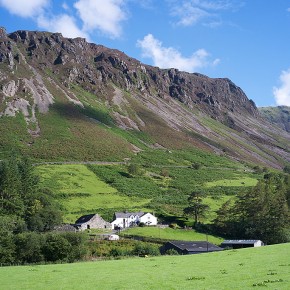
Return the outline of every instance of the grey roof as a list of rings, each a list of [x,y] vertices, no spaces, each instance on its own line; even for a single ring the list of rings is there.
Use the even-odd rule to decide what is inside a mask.
[[[256,244],[254,243],[261,241],[259,240],[226,240],[222,242],[223,245],[228,244],[237,244],[235,245],[242,244]]]
[[[140,217],[144,215],[144,212],[115,212],[115,218],[127,218],[131,216],[131,215],[135,216],[138,215]]]
[[[76,224],[80,224],[85,223],[91,220],[96,214],[90,214],[88,215],[84,215],[82,216],[78,219],[77,220],[75,223]]]
[[[223,249],[217,246],[206,241],[170,241],[168,243],[173,245],[183,251],[194,252],[203,252],[207,251],[211,252],[214,251],[219,251],[223,250]]]

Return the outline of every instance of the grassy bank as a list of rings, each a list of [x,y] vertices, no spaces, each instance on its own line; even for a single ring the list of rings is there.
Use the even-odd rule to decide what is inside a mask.
[[[289,273],[290,267],[289,258],[290,244],[280,244],[280,245],[212,253],[199,255],[154,257],[80,263],[36,266],[0,267],[1,288],[6,289],[30,289],[104,289],[244,289],[290,289],[290,277]]]
[[[219,245],[223,240],[222,238],[209,235],[206,238],[206,234],[197,232],[195,230],[189,229],[191,230],[177,229],[168,228],[148,227],[134,227],[136,228],[131,228],[121,232],[124,237],[128,235],[147,237],[161,239],[170,240],[174,240],[199,241],[208,239],[209,242]]]

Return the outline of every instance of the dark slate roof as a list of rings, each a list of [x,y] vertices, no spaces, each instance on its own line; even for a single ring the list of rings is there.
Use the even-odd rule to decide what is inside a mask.
[[[131,215],[135,216],[138,215],[140,217],[144,215],[144,212],[115,212],[115,218],[127,218],[131,216]]]
[[[88,214],[90,215],[85,215],[80,217],[75,223],[76,224],[80,224],[85,223],[91,220],[95,215],[96,214]]]
[[[204,252],[208,251],[210,252],[215,251],[219,251],[223,250],[223,249],[217,246],[206,241],[170,241],[169,243],[173,245],[183,251],[194,252]]]
[[[245,244],[251,245],[254,244],[259,241],[261,240],[226,240],[222,242],[222,245],[230,244],[234,245],[233,244],[237,245],[242,244],[240,245]]]

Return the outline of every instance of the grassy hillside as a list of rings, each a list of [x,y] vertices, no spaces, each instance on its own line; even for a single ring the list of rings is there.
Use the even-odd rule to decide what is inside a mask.
[[[41,177],[41,186],[49,188],[55,193],[56,199],[60,202],[63,207],[65,222],[74,223],[77,218],[84,214],[95,213],[101,213],[107,215],[108,220],[110,220],[114,211],[128,207],[133,207],[142,208],[150,201],[144,198],[138,199],[118,194],[116,189],[103,182],[91,171],[84,165],[47,165],[45,166],[38,166],[37,171]]]
[[[235,196],[239,192],[254,186],[261,175],[253,173],[243,165],[227,158],[214,155],[197,150],[155,150],[140,152],[130,161],[139,168],[138,174],[129,174],[127,165],[56,165],[44,165],[36,167],[41,179],[42,186],[50,188],[64,207],[65,221],[72,222],[80,215],[95,212],[99,213],[109,220],[111,219],[114,211],[121,210],[150,210],[160,214],[180,216],[183,214],[183,209],[187,204],[188,195],[193,191],[204,191],[207,195],[205,202],[211,207],[205,222],[211,221],[215,216],[215,211],[228,199]],[[201,165],[198,170],[191,167],[192,163]]]
[[[290,132],[290,107],[284,106],[279,106],[275,107],[263,107],[259,108],[259,110],[264,118],[268,120],[273,124],[279,127],[288,132]]]
[[[281,244],[279,245],[205,254],[184,256],[172,256],[130,259],[109,261],[51,265],[8,267],[0,268],[1,287],[6,290],[11,289],[90,289],[187,289],[244,289],[290,289],[290,279],[289,272],[290,268],[289,259],[290,244]]]

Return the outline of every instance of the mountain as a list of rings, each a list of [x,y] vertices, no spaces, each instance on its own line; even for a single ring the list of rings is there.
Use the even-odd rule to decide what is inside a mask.
[[[271,123],[279,127],[288,132],[290,132],[290,107],[284,106],[280,106],[276,107],[263,107],[259,108],[261,115]]]
[[[173,69],[162,69],[144,64],[120,51],[91,43],[82,38],[68,39],[57,33],[26,31],[18,31],[8,34],[3,27],[0,31],[0,157],[5,156],[12,148],[37,160],[122,160],[139,151],[155,148],[179,149],[195,147],[215,154],[226,155],[237,160],[274,168],[280,168],[290,161],[290,153],[289,148],[290,134],[267,121],[258,110],[253,101],[249,100],[242,90],[227,78],[212,78],[196,73],[188,73]]]

